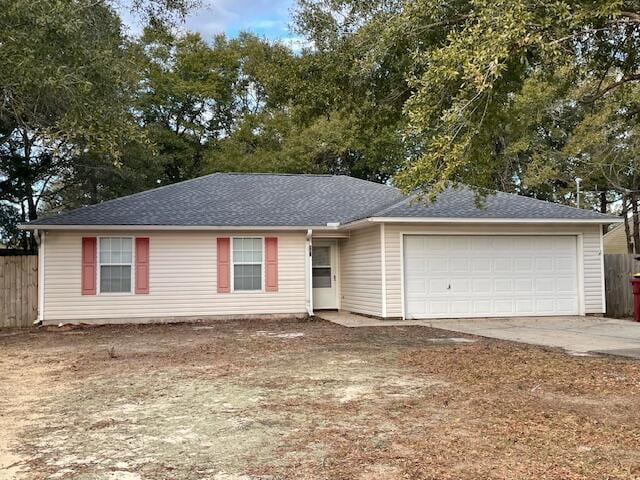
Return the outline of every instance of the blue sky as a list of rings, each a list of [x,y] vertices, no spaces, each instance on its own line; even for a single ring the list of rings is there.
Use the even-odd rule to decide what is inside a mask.
[[[232,37],[243,31],[249,31],[272,40],[281,40],[296,50],[305,44],[304,40],[290,30],[291,13],[295,0],[201,0],[201,7],[190,13],[183,28],[201,33],[205,39],[209,39],[214,35],[223,32]],[[132,33],[139,31],[140,27],[126,12],[122,12],[123,21],[130,27]]]

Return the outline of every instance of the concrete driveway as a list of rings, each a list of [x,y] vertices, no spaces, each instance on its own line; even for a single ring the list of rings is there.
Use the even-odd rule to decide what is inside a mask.
[[[600,317],[520,317],[516,318],[490,319],[457,319],[421,321],[420,324],[457,332],[536,345],[564,348],[569,354],[586,355],[590,353],[602,353],[640,359],[640,323]]]
[[[562,348],[572,355],[608,354],[640,359],[640,324],[629,320],[622,320],[599,317],[579,317],[575,316],[559,317],[470,318],[466,319],[410,320],[384,320],[367,317],[342,311],[338,312],[318,312],[319,317],[349,328],[368,327],[412,326],[425,326],[463,333],[536,345]]]

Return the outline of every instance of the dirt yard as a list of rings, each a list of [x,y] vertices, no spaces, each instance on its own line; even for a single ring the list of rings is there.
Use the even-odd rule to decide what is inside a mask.
[[[62,331],[0,332],[0,478],[35,479],[67,478],[100,480],[177,479],[245,480],[250,479],[589,479],[640,478],[640,362],[606,357],[571,357],[559,351],[469,337],[423,327],[346,328],[323,322],[107,327]]]

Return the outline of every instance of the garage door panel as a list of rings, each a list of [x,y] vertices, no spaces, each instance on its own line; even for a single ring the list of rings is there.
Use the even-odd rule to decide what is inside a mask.
[[[426,303],[419,301],[407,301],[407,310],[412,312],[412,315],[417,316],[421,316],[425,315],[429,313],[426,308]]]
[[[472,279],[472,293],[477,294],[486,294],[491,292],[491,284],[484,279]]]
[[[405,239],[405,247],[404,252],[405,258],[410,259],[416,257],[421,258],[423,254],[424,249],[425,237],[419,236],[406,236]]]
[[[501,315],[511,315],[515,313],[515,309],[514,307],[515,301],[510,299],[503,299],[499,300],[493,300],[493,309],[491,313]]]
[[[423,259],[411,259],[407,264],[407,272],[410,274],[416,273],[421,274],[427,273],[427,262]]]
[[[577,290],[576,279],[572,277],[559,277],[555,279],[556,285],[556,289],[558,293],[564,293],[573,294]]]
[[[448,250],[453,249],[459,252],[467,252],[470,246],[469,237],[459,236],[457,237],[453,237],[449,239],[445,242],[446,248]]]
[[[573,312],[577,307],[577,303],[575,299],[573,298],[561,298],[557,300],[557,308],[560,312],[564,313],[569,312]]]
[[[560,257],[554,259],[554,271],[560,273],[568,271],[574,271],[576,264],[576,259],[571,257]]]
[[[473,303],[473,316],[486,316],[487,312],[491,312],[491,300],[475,300]]]
[[[529,293],[532,291],[533,287],[533,279],[529,278],[517,278],[515,281],[515,289],[517,293]]]
[[[427,280],[424,278],[412,278],[407,281],[407,290],[409,294],[426,295],[429,290],[426,286]]]
[[[405,313],[408,318],[426,318],[480,316],[542,315],[566,315],[579,314],[576,243],[576,236],[430,236],[408,235],[404,238],[405,264]]]
[[[493,266],[493,273],[511,273],[513,270],[513,258],[495,258]]]
[[[430,257],[427,261],[427,271],[431,273],[443,273],[449,271],[449,259],[440,257]]]
[[[450,315],[450,301],[441,301],[435,300],[429,302],[429,308],[428,310],[430,314],[438,316],[445,315]]]
[[[555,311],[555,302],[551,299],[545,299],[538,298],[536,301],[536,311],[542,314],[553,314]]]
[[[458,258],[453,258],[450,260],[451,264],[451,273],[460,273],[467,274],[471,268],[469,266],[470,262],[470,258],[460,257]]]
[[[532,258],[514,258],[514,269],[516,273],[523,274],[528,273],[532,273],[534,263]]]
[[[470,238],[471,249],[475,252],[490,251],[494,250],[493,249],[493,238],[486,236],[474,236]]]
[[[472,258],[472,273],[490,273],[492,266],[492,262],[490,258]]]
[[[535,273],[549,273],[553,271],[553,259],[549,257],[541,257],[543,256],[535,258]]]
[[[471,291],[471,282],[469,278],[452,278],[449,283],[446,289],[457,293],[464,294],[469,294]]]
[[[472,302],[468,301],[452,301],[451,304],[451,313],[461,315],[468,315],[472,313]]]
[[[530,299],[518,299],[515,304],[516,314],[521,315],[530,315],[535,313],[534,305],[534,301]]]
[[[554,289],[554,278],[543,277],[541,278],[535,278],[535,285],[534,292],[540,294],[548,294],[553,293]]]
[[[448,250],[449,242],[448,238],[440,237],[426,237],[424,241],[424,245],[427,250],[434,252],[441,251],[443,252]]]
[[[504,278],[498,278],[494,280],[494,288],[493,290],[495,294],[513,293],[514,289],[514,283],[512,279]]]

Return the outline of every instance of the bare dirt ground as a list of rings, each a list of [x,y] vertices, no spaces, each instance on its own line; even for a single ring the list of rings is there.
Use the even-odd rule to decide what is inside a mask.
[[[447,340],[457,334],[422,327],[346,328],[324,322],[274,323],[245,322],[213,325],[185,325],[106,327],[64,331],[0,332],[0,478],[34,479],[65,478],[101,480],[182,479],[243,480],[260,478],[285,479],[589,479],[640,478],[640,362],[606,357],[571,357],[559,351],[484,339],[468,342]]]

